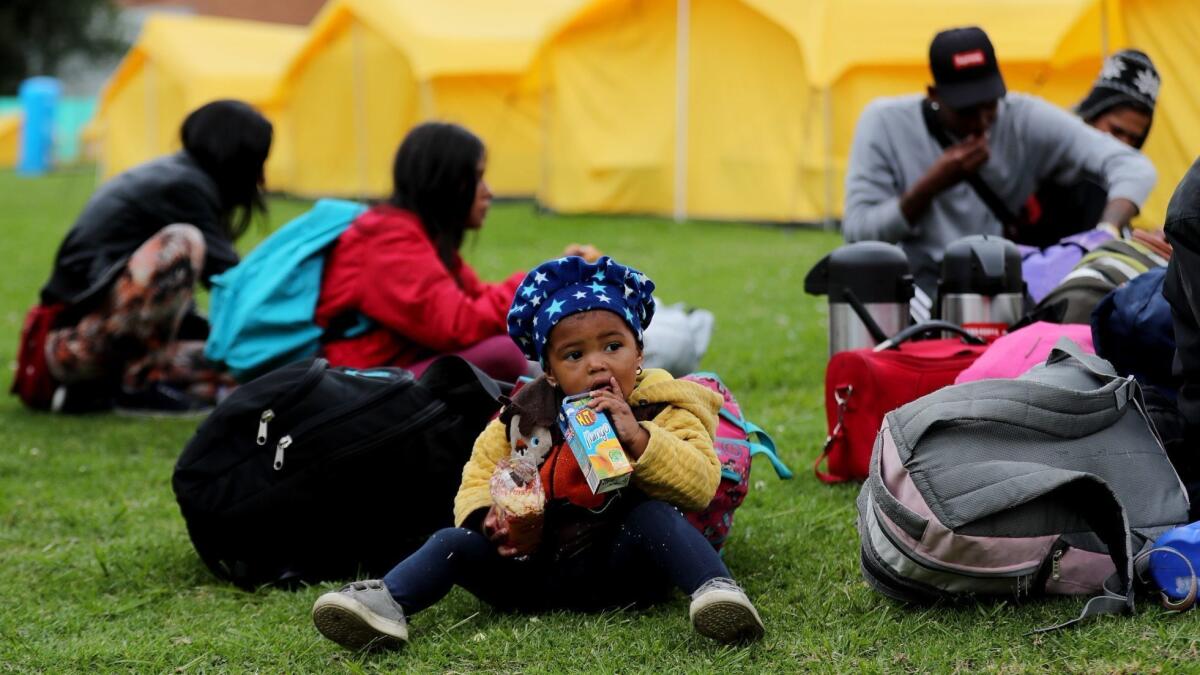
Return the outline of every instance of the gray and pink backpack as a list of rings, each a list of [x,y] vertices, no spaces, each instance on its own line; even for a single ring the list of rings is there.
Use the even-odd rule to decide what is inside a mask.
[[[1188,521],[1188,497],[1145,411],[1137,382],[1117,375],[1108,363],[1062,338],[1045,361],[1016,379],[986,379],[947,387],[895,410],[885,417],[873,451],[869,476],[857,498],[862,571],[869,585],[884,595],[909,604],[987,596],[1018,598],[1047,595],[1094,595],[1079,617],[1056,628],[1096,615],[1133,611],[1134,562],[1162,532]]]
[[[719,421],[714,446],[722,467],[721,478],[716,494],[705,510],[686,514],[688,519],[709,541],[719,551],[725,543],[733,523],[734,510],[743,502],[750,486],[749,480],[752,457],[760,455],[769,459],[779,479],[791,479],[793,474],[782,462],[777,455],[774,442],[764,430],[745,419],[739,404],[730,391],[716,374],[708,372],[696,372],[680,378],[713,390],[722,395],[724,402],[719,414]]]

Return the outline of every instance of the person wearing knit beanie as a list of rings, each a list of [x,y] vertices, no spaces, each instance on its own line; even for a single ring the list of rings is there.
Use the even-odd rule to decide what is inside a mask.
[[[1148,135],[1161,83],[1161,79],[1150,58],[1143,52],[1133,49],[1126,49],[1113,54],[1105,60],[1101,72],[1086,96],[1075,108],[1076,114],[1089,125],[1136,149],[1141,149]],[[1107,191],[1099,177],[1083,174],[1069,184],[1045,183],[1027,202],[1022,212],[1024,221],[1016,230],[1016,243],[1042,247],[1054,245],[1063,238],[1087,230],[1100,218],[1108,199]]]
[[[1129,145],[1140,149],[1146,140],[1152,121],[1161,79],[1150,58],[1143,52],[1133,49],[1127,49],[1116,53],[1107,58],[1100,74],[1089,93],[1077,106],[1076,112],[1087,123],[1114,136]]]

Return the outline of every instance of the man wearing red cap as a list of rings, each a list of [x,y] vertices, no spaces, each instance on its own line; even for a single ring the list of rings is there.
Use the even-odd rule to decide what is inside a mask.
[[[934,81],[925,94],[879,99],[869,104],[858,121],[848,167],[843,231],[847,241],[882,240],[899,244],[907,253],[919,288],[931,297],[936,291],[943,251],[948,244],[970,234],[1000,234],[1016,224],[1020,208],[1044,178],[1083,171],[1099,177],[1107,191],[1108,201],[1099,220],[1122,229],[1139,210],[1157,179],[1153,165],[1139,152],[1038,97],[1007,92],[991,42],[982,29],[969,27],[938,32],[930,46],[930,66]]]

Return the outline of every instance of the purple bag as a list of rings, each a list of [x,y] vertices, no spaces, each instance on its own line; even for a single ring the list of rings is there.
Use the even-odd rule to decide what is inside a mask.
[[[1031,246],[1019,245],[1022,255],[1022,274],[1027,286],[1028,291],[1035,303],[1040,301],[1063,280],[1066,276],[1082,259],[1084,255],[1105,242],[1115,238],[1107,230],[1093,229],[1064,238],[1057,244],[1041,249]]]

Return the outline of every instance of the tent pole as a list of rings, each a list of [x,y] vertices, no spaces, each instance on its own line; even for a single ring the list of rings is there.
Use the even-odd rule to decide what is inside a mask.
[[[1100,26],[1101,36],[1100,34],[1101,43],[1102,57],[1106,59],[1110,53],[1109,17],[1108,6],[1108,0],[1100,0]]]
[[[831,85],[826,85],[822,94],[824,141],[825,170],[824,174],[825,199],[823,225],[825,230],[834,230],[833,205],[835,191],[834,186],[835,169],[834,164],[833,137],[833,110]]]
[[[419,86],[421,123],[422,122],[437,118],[436,110],[435,97],[431,78],[425,78]]]
[[[549,186],[551,166],[551,148],[550,123],[551,107],[549,78],[550,74],[550,69],[547,64],[548,56],[543,56],[538,62],[539,74],[539,103],[540,169],[535,205],[540,209],[552,202],[549,193]]]
[[[157,82],[155,78],[155,63],[147,58],[144,65],[145,93],[145,106],[146,124],[145,147],[146,153],[143,158],[139,158],[135,164],[163,154],[157,143],[162,134],[159,125],[158,105],[156,100],[157,92]]]
[[[368,194],[367,122],[366,109],[366,95],[363,71],[364,64],[363,45],[363,27],[357,19],[352,24],[352,74],[355,152],[357,161],[358,185],[358,197],[365,198]]]
[[[677,13],[676,42],[677,46],[676,63],[676,111],[674,217],[674,222],[683,222],[687,216],[687,190],[688,94],[689,88],[688,79],[690,0],[677,0]]]

